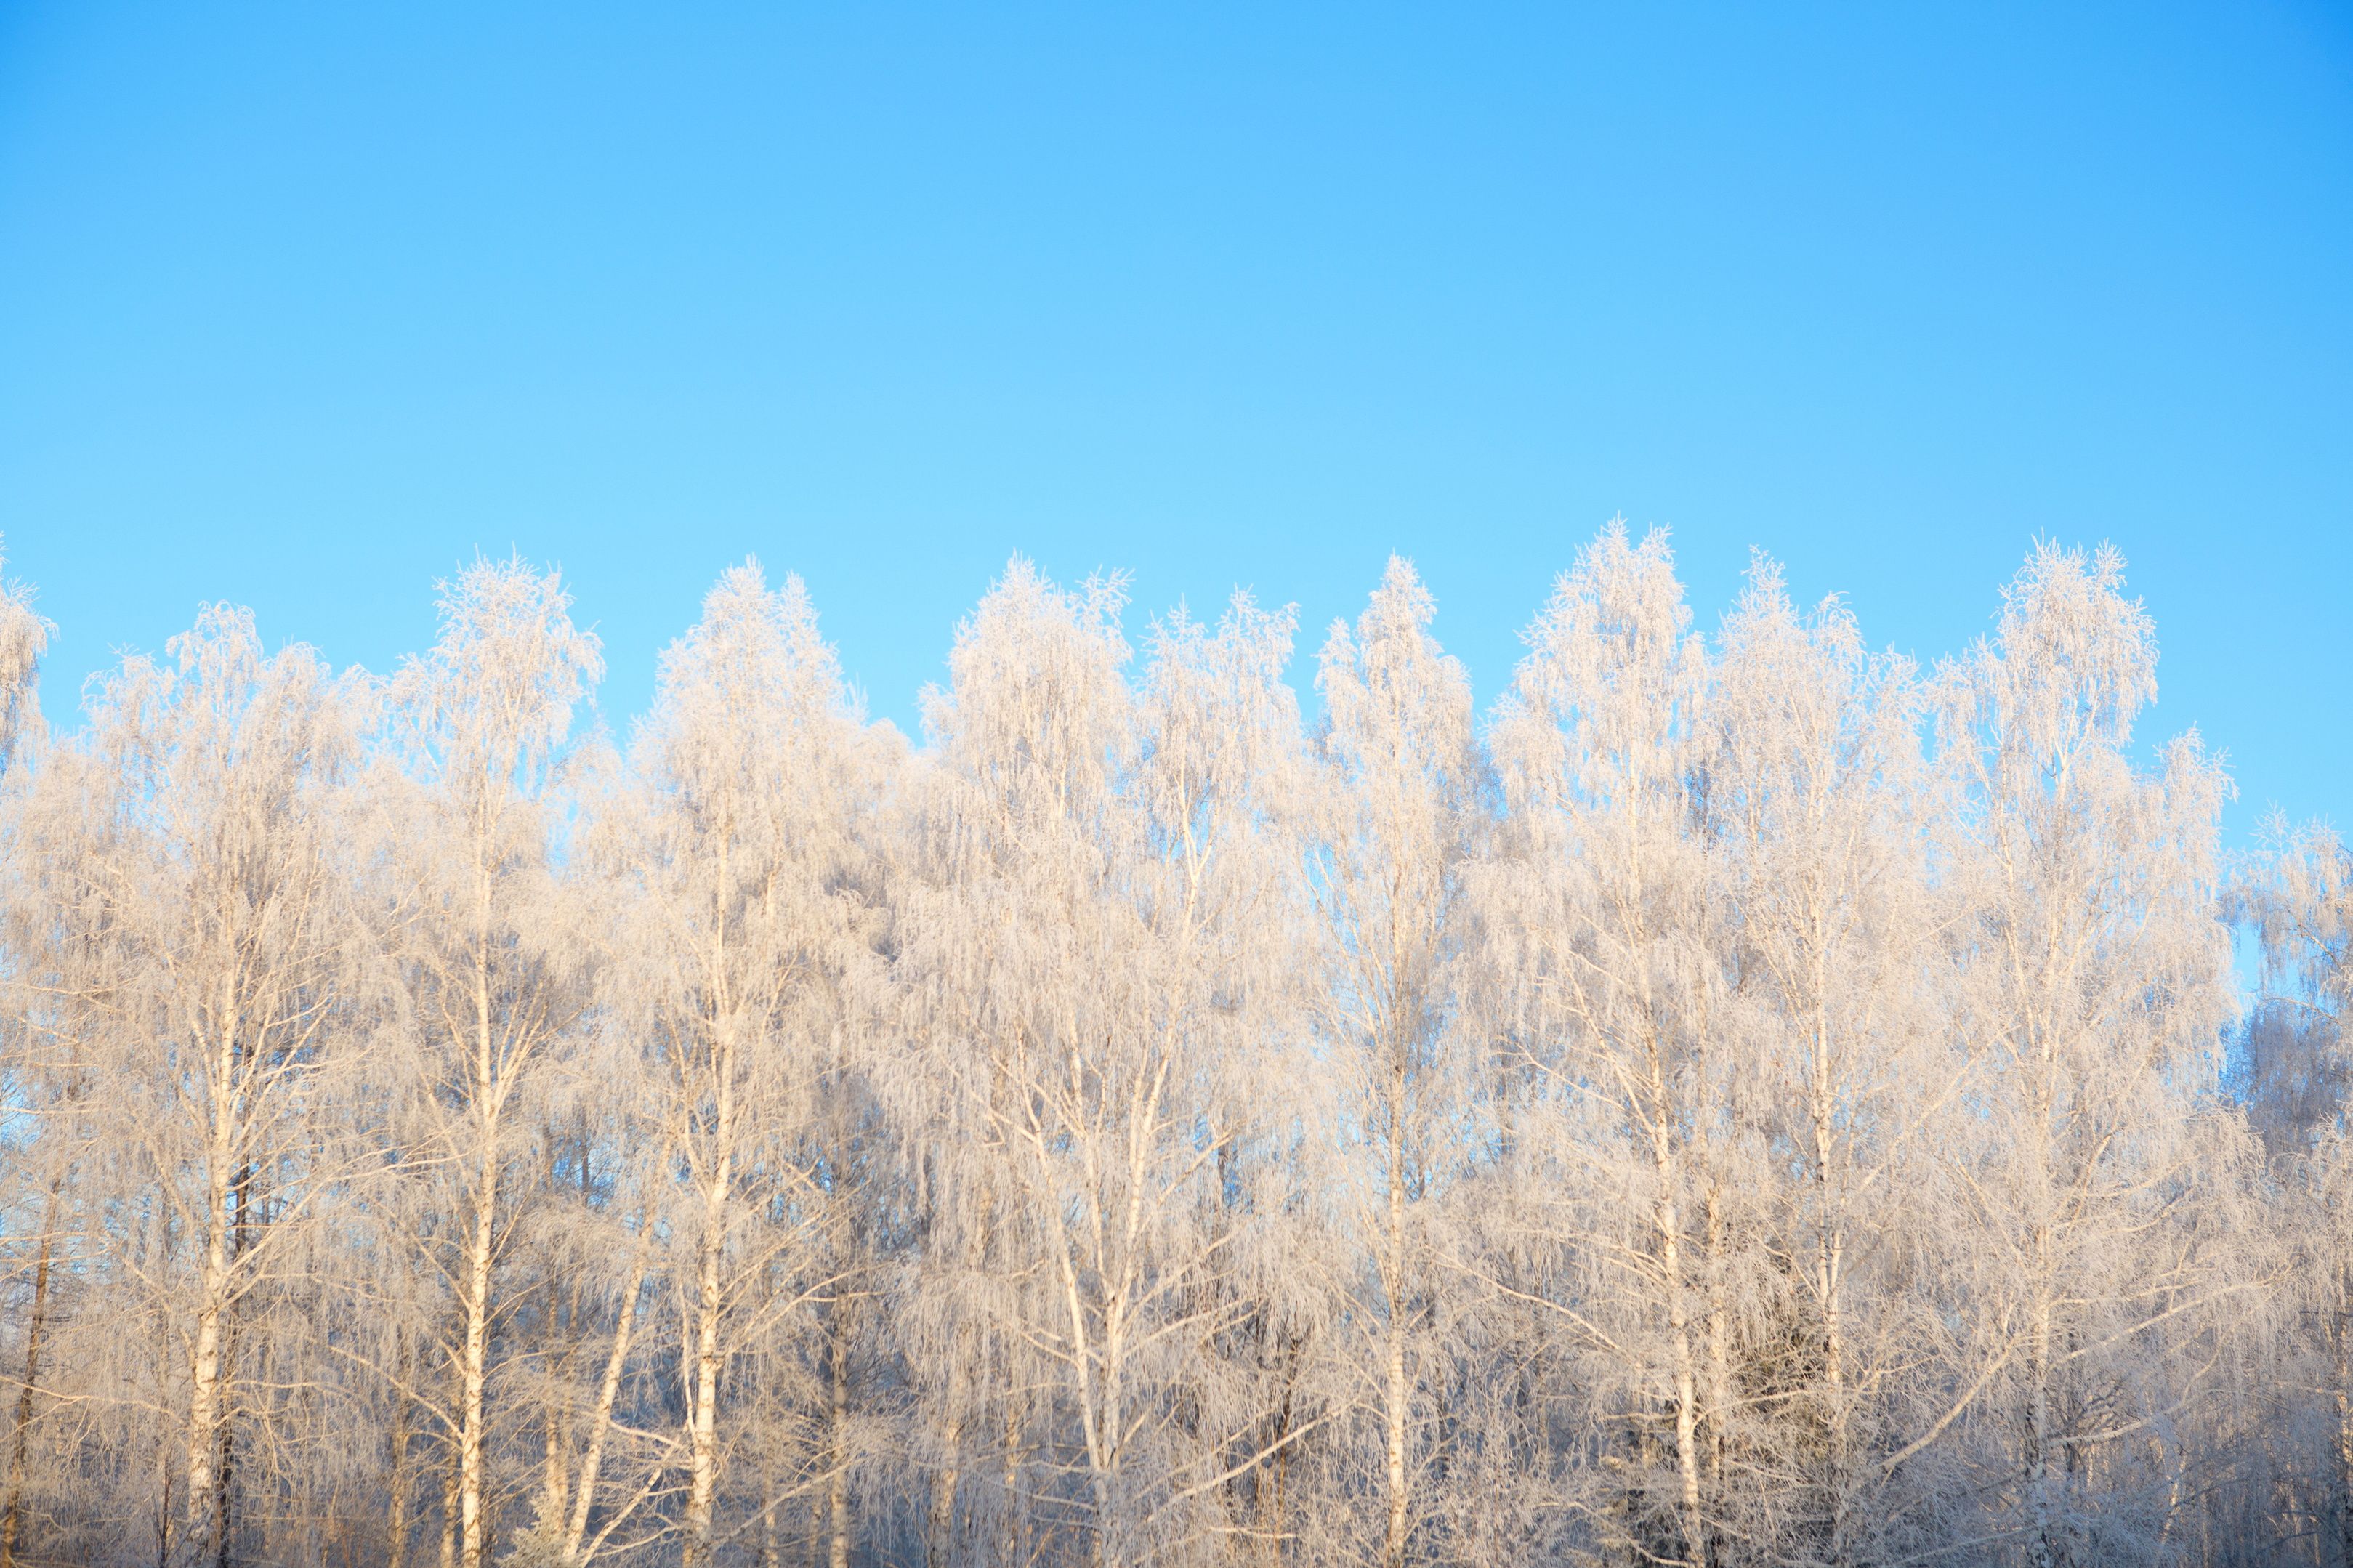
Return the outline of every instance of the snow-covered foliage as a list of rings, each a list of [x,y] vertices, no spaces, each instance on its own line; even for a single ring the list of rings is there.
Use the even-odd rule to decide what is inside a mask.
[[[2137,754],[2157,642],[2115,556],[2038,545],[2004,595],[1992,637],[1930,670],[1872,649],[1846,605],[1796,605],[1767,558],[1719,627],[1695,628],[1664,539],[1609,527],[1561,575],[1493,713],[1435,638],[1432,596],[1402,560],[1324,641],[1309,710],[1286,681],[1297,624],[1240,595],[1211,626],[1172,612],[1130,647],[1123,580],[1060,586],[1017,559],[959,629],[919,747],[864,718],[800,582],[732,568],[660,664],[655,705],[621,746],[580,721],[602,660],[554,574],[484,561],[444,585],[437,646],[383,679],[332,673],[228,606],[92,683],[79,730],[47,734],[30,694],[48,632],[20,585],[0,592],[0,1564],[718,1565],[1749,1565],[2353,1563],[2352,856],[2328,833],[2279,826],[2241,863],[2218,849],[2228,777],[2191,735]],[[2234,991],[2232,931],[2262,953],[2260,994]]]

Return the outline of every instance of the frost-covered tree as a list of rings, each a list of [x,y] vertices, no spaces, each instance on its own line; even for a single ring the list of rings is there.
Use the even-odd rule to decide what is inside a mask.
[[[1305,856],[1307,761],[1296,701],[1282,679],[1295,622],[1238,593],[1214,629],[1176,612],[1155,625],[1137,707],[1142,751],[1131,782],[1145,837],[1134,892],[1143,918],[1141,962],[1163,1045],[1159,1151],[1137,1159],[1161,1167],[1157,1186],[1138,1188],[1147,1207],[1133,1266],[1149,1334],[1193,1342],[1170,1368],[1148,1454],[1156,1469],[1132,1549],[1169,1562],[1210,1560],[1238,1540],[1283,1541],[1293,1531],[1283,1483],[1303,1442],[1320,1431],[1330,1412],[1314,1377],[1327,1363],[1329,1298],[1300,1277],[1303,1255],[1322,1238],[1325,1213],[1318,1200],[1328,1113],[1311,1047],[1310,874]]]
[[[631,782],[606,850],[617,859],[622,930],[612,973],[615,1024],[638,1049],[635,1078],[646,1098],[633,1124],[665,1168],[670,1193],[645,1222],[661,1239],[682,1317],[684,1494],[680,1520],[683,1562],[699,1566],[712,1552],[724,1452],[722,1400],[738,1384],[730,1369],[750,1349],[782,1334],[814,1302],[832,1320],[847,1319],[856,1289],[844,1249],[828,1240],[846,1217],[849,1151],[819,1146],[846,1124],[831,1100],[857,1092],[850,1032],[870,1003],[876,918],[871,827],[887,754],[865,729],[797,578],[771,592],[754,564],[727,573],[704,602],[702,620],[664,655],[654,710],[636,737]],[[836,1462],[828,1483],[830,1559],[840,1568],[849,1547],[844,1479]],[[566,1560],[576,1558],[587,1511],[583,1496],[565,1533]]]
[[[2331,1537],[2340,1562],[2353,1563],[2353,1053],[2348,1050],[2344,1019],[2353,984],[2353,859],[2336,833],[2317,826],[2293,831],[2274,815],[2260,848],[2242,871],[2236,902],[2258,941],[2263,986],[2238,1039],[2237,1088],[2270,1156],[2275,1221],[2286,1244],[2286,1324],[2265,1367],[2279,1391],[2246,1390],[2256,1488],[2240,1526],[2259,1542]],[[2279,1396],[2292,1389],[2310,1390],[2316,1397]]]
[[[106,868],[122,906],[116,928],[143,949],[136,960],[146,970],[125,1044],[170,1053],[142,1076],[166,1098],[143,1107],[130,1123],[195,1255],[190,1347],[187,1489],[191,1510],[207,1517],[216,1555],[227,1555],[239,1396],[236,1315],[276,1267],[291,1219],[319,1191],[323,1173],[309,1167],[323,1131],[298,1119],[330,1041],[339,952],[346,938],[319,789],[332,781],[348,746],[321,668],[301,649],[265,661],[248,617],[214,610],[173,646],[176,672],[134,667],[107,695],[118,731],[99,722],[121,810],[148,817],[140,861]]]
[[[165,1398],[184,1433],[176,1490],[200,1551],[223,1563],[234,1555],[239,1464],[269,1465],[262,1443],[300,1438],[273,1431],[272,1367],[304,1331],[283,1282],[306,1268],[310,1226],[343,1159],[340,1131],[313,1114],[338,1045],[339,986],[353,938],[347,877],[333,853],[336,786],[353,749],[344,701],[308,648],[266,655],[248,613],[215,605],[170,646],[168,663],[133,657],[96,687],[89,729],[47,763],[26,814],[26,869],[48,903],[28,978],[47,993],[44,1015],[68,1024],[72,1093],[103,1083],[81,1177],[114,1184],[94,1222],[108,1230],[118,1288],[147,1304],[177,1352]]]
[[[2156,691],[2154,632],[2143,608],[2123,595],[2122,559],[2042,544],[2005,593],[1997,635],[1945,668],[1937,730],[1963,795],[1947,822],[1954,879],[1968,907],[1962,1026],[1980,1070],[1969,1091],[1969,1113],[1985,1136],[1955,1152],[1966,1204],[1953,1218],[1955,1271],[1942,1282],[1947,1310],[1971,1319],[1959,1355],[1985,1401],[1983,1477],[2000,1502],[1987,1511],[2035,1568],[2089,1561],[2161,1561],[2174,1535],[2190,1454],[2174,1436],[2180,1411],[2200,1394],[2191,1351],[2197,1321],[2248,1285],[2229,1196],[2242,1162],[2240,1126],[2213,1096],[2221,1026],[2231,1013],[2228,935],[2220,918],[2216,827],[2227,780],[2192,734],[2162,747],[2154,773],[2138,770],[2128,751],[2133,721]]]
[[[1623,1414],[1612,1497],[1585,1503],[1605,1539],[1662,1560],[1696,1563],[1712,1558],[1720,1531],[1710,1496],[1711,1459],[1726,1416],[1730,1271],[1725,1205],[1738,1200],[1744,1148],[1732,1099],[1743,1074],[1721,961],[1728,911],[1715,896],[1714,850],[1703,826],[1711,744],[1707,658],[1694,637],[1662,534],[1635,544],[1615,525],[1582,553],[1525,637],[1530,647],[1495,728],[1493,744],[1510,825],[1510,860],[1493,879],[1489,921],[1513,1004],[1507,1041],[1530,1085],[1514,1112],[1513,1140],[1545,1179],[1530,1219],[1535,1241],[1557,1249],[1557,1272],[1541,1298],[1606,1404]]]
[[[1912,1403],[1915,1368],[1936,1358],[1936,1293],[1920,1287],[1912,1262],[1938,1235],[1924,1215],[1952,1201],[1933,1152],[1948,1137],[1966,1064],[1944,1022],[1952,997],[1946,916],[1924,832],[1936,800],[1918,744],[1922,699],[1906,662],[1867,652],[1852,613],[1834,599],[1802,616],[1788,600],[1778,567],[1760,556],[1723,633],[1708,721],[1714,738],[1705,791],[1710,830],[1719,847],[1716,900],[1729,914],[1722,959],[1757,1093],[1743,1109],[1762,1157],[1763,1342],[1726,1425],[1740,1426],[1750,1455],[1738,1556],[1757,1561],[1799,1555],[1838,1564],[1905,1554],[1919,1539],[1913,1474],[1887,1464],[1927,1426]]]
[[[35,868],[21,859],[24,771],[13,765],[28,731],[38,736],[37,667],[52,627],[32,609],[32,590],[21,582],[0,579],[0,784],[8,808],[0,820],[0,877],[8,896],[0,908],[15,931],[0,954],[0,977],[23,985],[4,1016],[7,1050],[0,1058],[0,1100],[31,1124],[0,1142],[19,1182],[0,1193],[11,1216],[5,1225],[12,1279],[19,1268],[30,1271],[22,1306],[23,1340],[10,1411],[4,1486],[0,1498],[0,1568],[12,1568],[24,1524],[34,1425],[38,1406],[43,1349],[56,1295],[67,1169],[60,1157],[70,1141],[58,1115],[82,1081],[74,1052],[58,1053],[43,1023],[55,1010],[39,1003],[43,971],[37,959],[28,972],[24,957],[49,944]]]
[[[1268,1420],[1251,1398],[1265,1380],[1234,1364],[1275,1212],[1268,1152],[1282,1111],[1262,1090],[1296,1049],[1302,860],[1281,847],[1298,776],[1295,710],[1278,682],[1290,626],[1240,599],[1214,633],[1176,616],[1160,626],[1143,687],[1126,685],[1116,583],[1061,591],[1018,560],[963,629],[929,719],[936,756],[920,784],[900,964],[913,1007],[910,1125],[931,1184],[921,1267],[944,1380],[929,1389],[940,1465],[933,1552],[1029,1552],[1032,1530],[1102,1563],[1197,1559],[1213,1549],[1229,1484],[1292,1447],[1304,1426]],[[955,1536],[954,1499],[976,1449],[993,1447],[995,1543]]]
[[[935,756],[919,782],[901,914],[913,1049],[895,1087],[932,1187],[924,1226],[922,1315],[936,1317],[948,1381],[932,1391],[940,1479],[962,1481],[968,1449],[986,1455],[996,1485],[987,1508],[997,1552],[1027,1556],[1038,1527],[1105,1554],[1125,1519],[1137,1232],[1119,1184],[1128,1182],[1139,1222],[1155,1170],[1138,1172],[1126,1149],[1160,1155],[1166,1112],[1152,1090],[1161,1067],[1134,961],[1141,923],[1126,886],[1142,845],[1134,810],[1119,787],[1136,751],[1116,582],[1066,593],[1018,559],[957,634],[948,689],[933,696],[925,720]],[[954,1501],[943,1500],[935,1523],[952,1526]],[[960,1373],[987,1365],[978,1385]]]
[[[415,1363],[410,1387],[447,1447],[444,1552],[467,1568],[490,1561],[499,1481],[491,1472],[491,1384],[497,1342],[522,1294],[511,1268],[535,1184],[533,1102],[587,1003],[591,952],[588,912],[557,859],[578,752],[567,744],[574,710],[602,672],[596,637],[574,627],[558,578],[517,562],[480,561],[443,586],[439,640],[389,679],[385,693],[389,766],[374,778],[383,898],[375,920],[400,989],[406,1062],[386,1130],[401,1184],[378,1205],[396,1245],[407,1248],[428,1314],[411,1328],[430,1352]]]
[[[28,732],[37,733],[40,721],[37,699],[37,669],[53,627],[32,608],[33,591],[23,582],[0,578],[0,765],[5,767]],[[5,568],[5,557],[0,554],[0,568]]]
[[[1342,1127],[1357,1157],[1345,1176],[1346,1223],[1362,1259],[1349,1310],[1368,1384],[1356,1396],[1375,1421],[1379,1517],[1377,1553],[1392,1568],[1404,1563],[1431,1504],[1429,1478],[1443,1432],[1432,1417],[1430,1390],[1441,1378],[1436,1332],[1443,1239],[1430,1236],[1426,1215],[1466,1157],[1465,1083],[1451,1026],[1455,1009],[1444,972],[1458,933],[1462,885],[1486,816],[1483,763],[1474,738],[1468,676],[1428,632],[1435,604],[1408,562],[1393,557],[1356,626],[1335,624],[1319,659],[1318,686],[1327,710],[1315,736],[1321,812],[1314,882],[1325,949],[1324,1033],[1343,1099]]]

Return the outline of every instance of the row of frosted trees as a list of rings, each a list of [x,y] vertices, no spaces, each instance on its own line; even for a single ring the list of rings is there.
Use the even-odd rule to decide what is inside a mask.
[[[1695,635],[1663,541],[1610,528],[1560,578],[1506,695],[1482,721],[1405,563],[1322,647],[1312,722],[1283,679],[1295,625],[1240,597],[1213,628],[1171,614],[1130,650],[1117,582],[1060,589],[1017,561],[959,629],[918,751],[860,715],[799,584],[731,570],[661,661],[656,703],[620,751],[578,725],[601,665],[553,574],[486,562],[445,584],[438,644],[386,678],[335,674],[228,607],[91,683],[77,733],[45,735],[28,694],[47,632],[19,588],[0,600],[5,1089],[0,1089],[0,1564],[786,1565],[1459,1564],[2353,1563],[2353,1169],[2346,1142],[2347,855],[2316,833],[2233,867],[2217,854],[2226,776],[2191,737],[2136,758],[2130,727],[2154,692],[2154,635],[2113,558],[2039,548],[2004,595],[1994,636],[1930,671],[1870,650],[1840,604],[1800,611],[1764,561],[1720,629]],[[2260,941],[2263,999],[2240,1009],[2232,929]]]

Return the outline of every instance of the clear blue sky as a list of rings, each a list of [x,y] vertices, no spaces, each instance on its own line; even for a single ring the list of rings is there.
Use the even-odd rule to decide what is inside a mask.
[[[1016,549],[1062,576],[1127,566],[1143,615],[1182,596],[1207,610],[1238,583],[1303,608],[1308,649],[1399,550],[1417,558],[1440,601],[1439,629],[1492,698],[1552,576],[1611,514],[1669,526],[1704,621],[1725,605],[1752,543],[1781,555],[1799,593],[1847,592],[1873,639],[1931,657],[1977,636],[2032,536],[2118,543],[2161,628],[2161,731],[2198,724],[2235,763],[2234,840],[2267,802],[2353,825],[2353,18],[2343,5],[1568,7],[759,7],[0,4],[0,531],[58,627],[47,706],[58,717],[112,647],[156,647],[212,597],[252,604],[267,634],[379,668],[431,637],[431,582],[480,548],[560,563],[608,648],[605,713],[618,727],[648,700],[654,657],[731,559],[801,572],[873,710],[907,724],[959,617]]]

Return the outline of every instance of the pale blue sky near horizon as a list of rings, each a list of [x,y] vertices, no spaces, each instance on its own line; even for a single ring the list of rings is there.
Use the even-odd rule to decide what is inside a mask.
[[[2159,627],[2161,696],[2145,734],[2198,726],[2239,779],[2232,842],[2271,805],[2353,826],[2353,634],[2342,611],[2353,551],[2353,9],[2316,1],[2197,6],[784,7],[128,5],[0,0],[0,533],[58,630],[44,706],[69,721],[81,680],[122,647],[155,649],[213,598],[251,604],[266,637],[380,668],[432,637],[432,583],[480,551],[560,563],[609,658],[601,710],[617,731],[647,703],[656,658],[722,568],[748,553],[803,576],[871,709],[909,729],[958,620],[1017,550],[1059,578],[1132,571],[1134,633],[1180,596],[1206,617],[1237,584],[1302,610],[1300,685],[1330,619],[1355,613],[1391,550],[1414,557],[1439,600],[1438,633],[1492,700],[1553,577],[1609,517],[1669,527],[1703,626],[1729,604],[1753,544],[1779,556],[1799,595],[1847,594],[1870,640],[1931,659],[1979,636],[2033,538],[2117,544]]]

